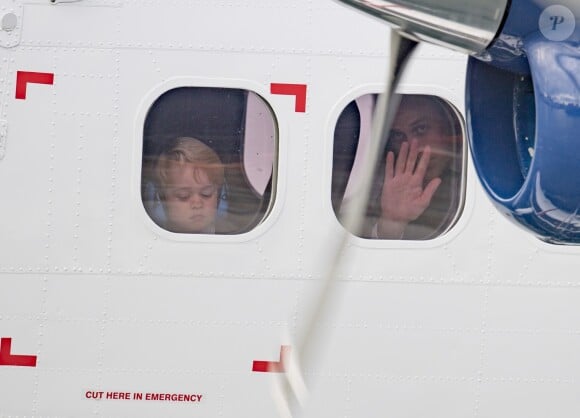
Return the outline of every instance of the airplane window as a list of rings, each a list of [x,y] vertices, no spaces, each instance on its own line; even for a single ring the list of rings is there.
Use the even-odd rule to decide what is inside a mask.
[[[273,197],[273,178],[277,152],[277,126],[273,113],[265,101],[255,93],[240,89],[193,87],[183,87],[168,91],[158,98],[149,110],[144,124],[141,190],[142,201],[147,213],[156,224],[171,232],[189,234],[239,234],[251,230],[267,216]]]
[[[450,229],[458,218],[463,200],[464,159],[463,130],[458,112],[448,103],[439,97],[427,95],[403,95],[381,158],[381,164],[374,177],[370,199],[368,203],[363,230],[359,236],[371,239],[426,240],[436,238]],[[335,128],[334,141],[331,199],[333,208],[338,219],[347,211],[356,193],[353,180],[361,175],[365,147],[369,144],[373,112],[377,96],[370,94],[359,97],[347,105],[340,115]]]

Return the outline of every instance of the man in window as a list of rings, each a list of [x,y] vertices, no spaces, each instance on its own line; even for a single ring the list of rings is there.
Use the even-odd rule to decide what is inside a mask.
[[[449,104],[435,96],[421,95],[403,95],[384,152],[381,165],[374,180],[364,229],[361,236],[366,238],[423,240],[435,238],[445,232],[455,222],[461,199],[462,163],[462,131],[458,117]],[[332,202],[336,213],[348,209],[349,203],[356,193],[351,186],[351,176],[360,175],[361,164],[365,163],[358,155],[369,141],[373,110],[376,95],[365,95],[350,103],[342,113],[337,123],[334,148]]]
[[[387,142],[384,174],[380,195],[377,221],[371,232],[372,237],[384,239],[407,239],[422,240],[436,237],[448,229],[455,219],[459,207],[462,158],[462,135],[457,118],[448,105],[436,96],[404,95],[402,99]]]

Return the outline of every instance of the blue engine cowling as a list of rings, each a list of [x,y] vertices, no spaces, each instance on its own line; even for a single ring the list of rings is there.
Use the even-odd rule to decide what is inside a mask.
[[[468,130],[473,160],[482,184],[497,208],[506,216],[547,242],[569,244],[580,244],[580,2],[573,0],[555,2],[546,0],[512,0],[503,28],[490,47],[478,56],[470,57],[467,71],[466,102]]]

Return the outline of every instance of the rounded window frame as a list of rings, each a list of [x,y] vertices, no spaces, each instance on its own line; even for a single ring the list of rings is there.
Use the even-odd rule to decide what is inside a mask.
[[[441,233],[432,238],[422,240],[418,239],[387,239],[357,236],[346,230],[338,218],[332,203],[332,195],[335,141],[335,130],[342,113],[350,103],[364,96],[381,94],[384,86],[379,84],[367,84],[353,89],[343,96],[341,100],[335,104],[331,113],[327,129],[329,141],[327,147],[327,181],[325,205],[332,215],[337,227],[349,234],[352,245],[361,248],[402,248],[432,248],[441,246],[456,238],[466,226],[468,219],[474,208],[474,193],[473,176],[469,175],[469,146],[465,118],[462,109],[462,98],[452,91],[437,85],[413,84],[402,84],[397,87],[396,93],[400,95],[416,95],[435,96],[444,102],[453,113],[459,124],[460,132],[462,133],[461,176],[459,183],[459,199],[456,212],[448,227]]]
[[[281,122],[272,105],[266,98],[269,93],[262,85],[247,80],[229,79],[213,79],[193,77],[175,77],[153,87],[144,97],[139,105],[134,125],[133,180],[133,201],[141,222],[157,235],[171,241],[192,242],[244,242],[255,238],[271,228],[281,210],[281,199],[279,199],[283,185],[280,181],[279,173],[283,170],[284,163],[280,159],[282,142],[279,135],[282,131]],[[160,97],[173,90],[182,88],[196,88],[241,90],[254,95],[261,100],[270,113],[272,119],[273,133],[272,173],[270,177],[270,198],[262,217],[250,229],[237,233],[226,234],[216,233],[191,233],[173,232],[159,225],[149,214],[145,207],[142,192],[142,179],[144,167],[143,161],[144,143],[144,132],[148,114]],[[243,143],[242,144],[240,158],[243,165]],[[247,176],[245,168],[243,174]]]

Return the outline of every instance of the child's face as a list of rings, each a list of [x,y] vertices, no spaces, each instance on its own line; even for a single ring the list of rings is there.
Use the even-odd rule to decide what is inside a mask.
[[[187,233],[214,233],[219,190],[209,179],[206,171],[189,163],[182,165],[175,165],[168,172],[164,204],[168,222],[168,229],[174,232]]]

